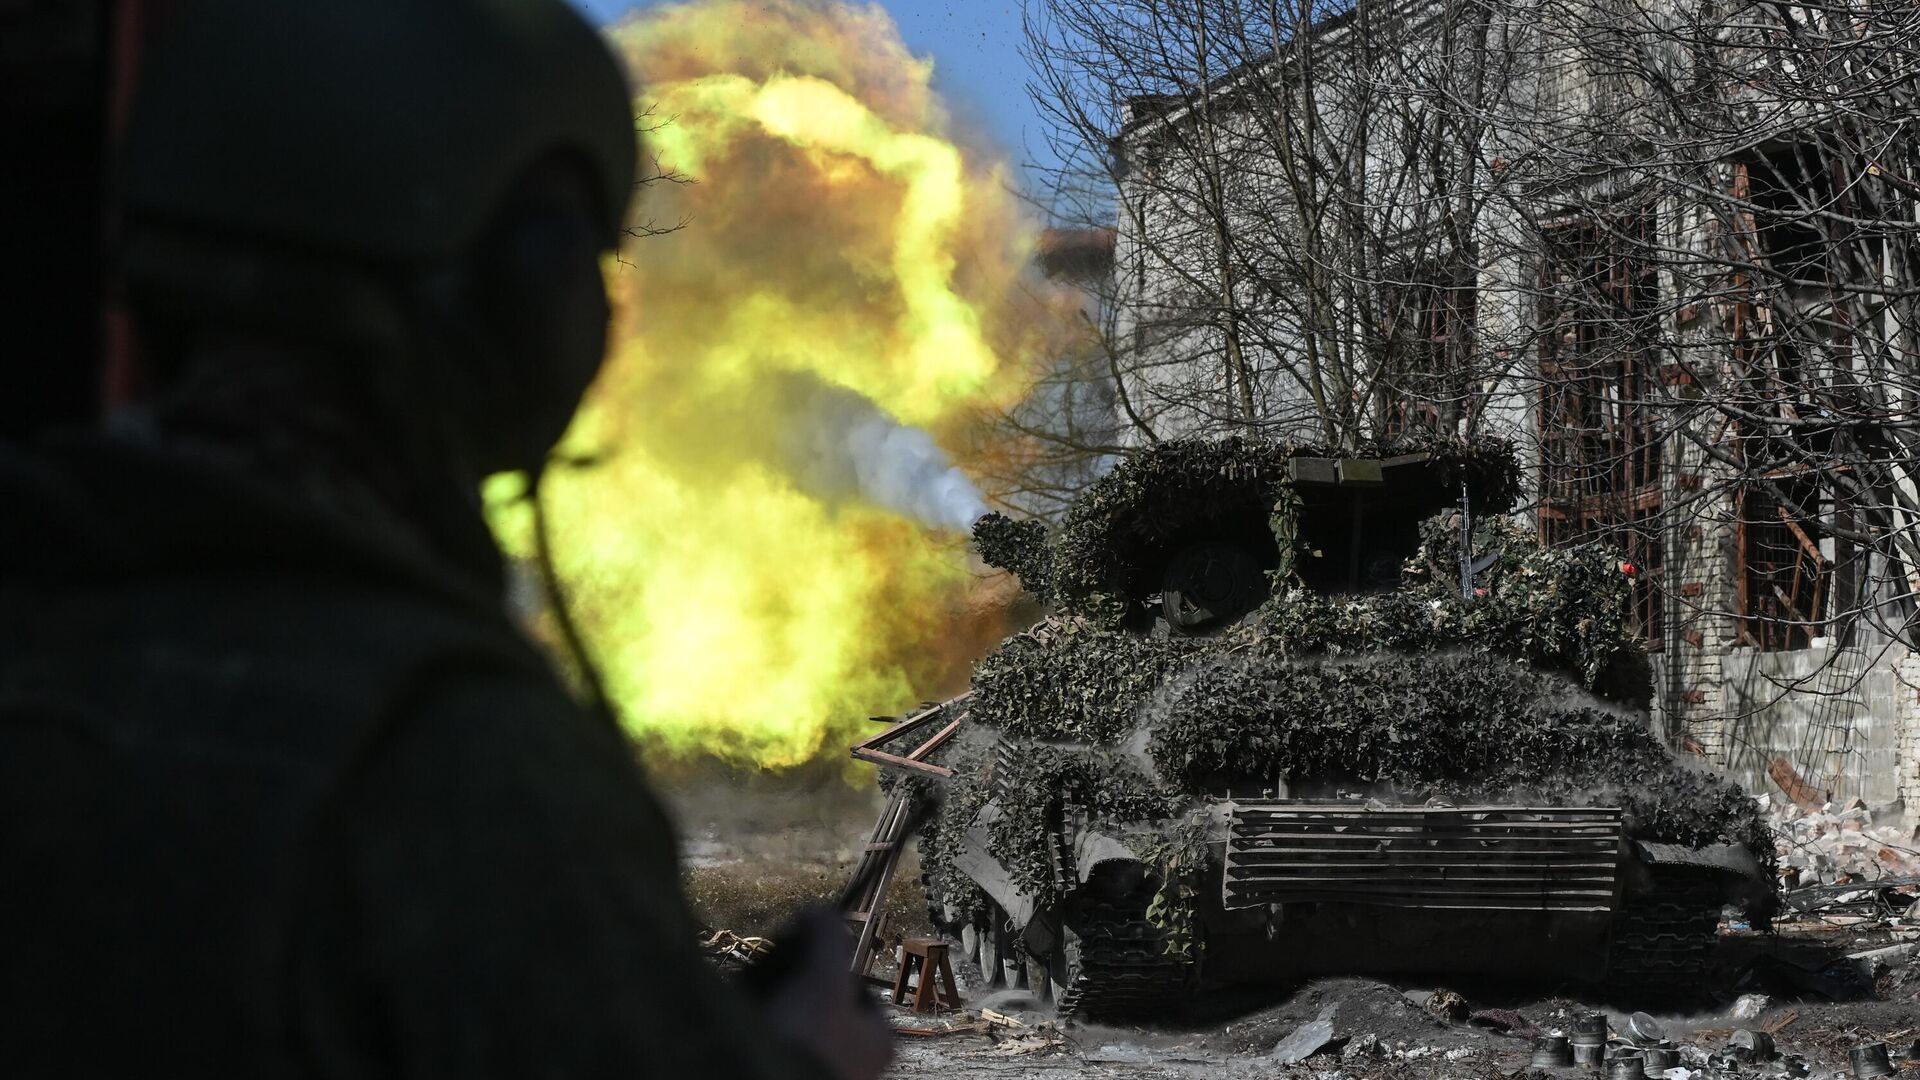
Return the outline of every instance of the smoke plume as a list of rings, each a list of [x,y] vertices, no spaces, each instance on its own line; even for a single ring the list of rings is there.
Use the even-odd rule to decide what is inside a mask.
[[[899,423],[866,398],[850,390],[819,383],[789,391],[801,407],[789,441],[796,474],[811,490],[831,498],[856,498],[896,512],[932,527],[964,532],[988,510],[976,485],[954,464],[926,431]]]
[[[624,722],[649,744],[761,764],[793,763],[844,744],[874,716],[962,686],[971,660],[1000,634],[999,613],[974,602],[962,531],[984,507],[965,474],[983,414],[1019,401],[1051,347],[1073,324],[1031,269],[1039,232],[1010,191],[1003,162],[956,136],[931,86],[932,64],[911,54],[882,8],[826,0],[707,0],[647,8],[610,32],[634,70],[647,145],[674,180],[649,184],[641,217],[677,232],[634,241],[607,273],[617,315],[611,357],[561,450],[596,466],[552,473],[546,487],[557,563],[585,637]],[[496,527],[510,548],[526,551],[524,512],[504,483],[494,490]]]

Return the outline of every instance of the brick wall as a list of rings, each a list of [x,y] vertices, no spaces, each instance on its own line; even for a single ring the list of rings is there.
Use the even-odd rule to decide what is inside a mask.
[[[1766,768],[1777,757],[1785,757],[1809,782],[1843,799],[1859,796],[1875,807],[1901,803],[1908,825],[1920,823],[1920,656],[1903,650],[1814,648],[1766,653],[1738,642],[1735,515],[1731,496],[1694,446],[1677,443],[1666,496],[1672,521],[1666,544],[1667,626],[1663,650],[1655,656],[1658,723],[1673,744],[1692,744],[1754,792],[1781,797]],[[1697,484],[1681,479],[1691,474],[1702,478]]]

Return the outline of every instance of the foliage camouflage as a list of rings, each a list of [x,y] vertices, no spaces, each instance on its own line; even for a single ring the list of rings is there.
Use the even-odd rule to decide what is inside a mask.
[[[1543,550],[1529,535],[1504,519],[1490,519],[1475,531],[1475,553],[1498,551],[1500,558],[1476,577],[1476,596],[1467,600],[1458,593],[1458,514],[1439,514],[1421,529],[1428,541],[1408,564],[1401,590],[1355,597],[1328,597],[1294,587],[1275,596],[1225,636],[1234,644],[1258,644],[1292,657],[1315,653],[1420,652],[1459,647],[1500,655],[1523,657],[1535,664],[1576,674],[1591,689],[1615,661],[1639,648],[1629,627],[1630,581],[1617,552],[1598,544]]]
[[[973,525],[973,538],[976,549],[985,563],[1012,572],[1026,591],[1042,604],[1053,603],[1051,557],[1046,529],[1043,523],[1034,519],[1017,520],[992,511]]]
[[[1630,837],[1693,846],[1727,843],[1747,845],[1760,857],[1773,848],[1750,803],[1729,780],[1676,762],[1639,717],[1595,698],[1572,679],[1507,659],[1470,652],[1293,660],[1272,649],[1253,648],[1208,660],[1153,703],[1150,752],[1159,773],[1184,790],[1198,792],[1222,777],[1289,775],[1295,782],[1341,781],[1358,790],[1385,785],[1397,799],[1418,803],[1435,796],[1455,801],[1622,806]]]
[[[1128,614],[1128,579],[1135,554],[1167,542],[1175,531],[1253,510],[1264,520],[1274,504],[1287,502],[1290,491],[1288,461],[1294,457],[1388,457],[1417,453],[1429,454],[1449,490],[1464,481],[1473,493],[1474,506],[1491,514],[1511,509],[1518,495],[1516,463],[1510,445],[1492,440],[1471,445],[1450,440],[1400,441],[1343,450],[1242,437],[1213,440],[1169,440],[1125,459],[1075,500],[1049,546],[1052,603],[1104,625],[1119,625]],[[988,526],[989,540],[980,550],[987,563],[1014,571],[1031,588],[1027,572],[1040,570],[1039,559],[1007,551],[998,534],[1005,528],[997,522]]]
[[[1021,886],[1046,903],[1057,899],[1047,829],[1064,805],[1102,821],[1172,834],[1188,812],[1235,780],[1281,776],[1405,800],[1621,806],[1632,837],[1688,845],[1741,844],[1767,866],[1774,858],[1771,838],[1750,800],[1732,782],[1674,760],[1638,713],[1618,707],[1649,692],[1644,653],[1629,630],[1632,568],[1602,545],[1547,550],[1502,514],[1515,500],[1517,471],[1509,448],[1442,443],[1336,452],[1238,438],[1164,443],[1131,457],[1076,501],[1042,557],[1038,531],[1001,520],[981,530],[995,550],[982,556],[1021,575],[1045,576],[1059,614],[1009,640],[976,667],[971,716],[1022,746],[1014,772],[994,775],[987,761],[958,762],[923,857],[936,884],[979,895],[951,865],[952,843],[992,794],[1003,813],[989,830],[990,847]],[[1314,594],[1278,574],[1275,594],[1244,620],[1211,637],[1157,636],[1119,629],[1126,622],[1128,555],[1165,541],[1181,523],[1253,512],[1273,530],[1284,561],[1292,524],[1288,458],[1385,455],[1432,452],[1448,485],[1465,481],[1475,494],[1470,554],[1496,556],[1462,596],[1459,511],[1441,513],[1420,526],[1421,544],[1395,591],[1349,597]],[[1161,912],[1166,925],[1179,926],[1180,912]]]
[[[1080,744],[1035,744],[1022,749],[1016,769],[993,776],[992,785],[1002,813],[989,830],[990,848],[1022,888],[1050,902],[1057,899],[1047,833],[1059,807],[1081,808],[1094,819],[1117,823],[1156,823],[1180,814],[1192,800],[1188,794],[1158,781],[1121,750],[1112,746]]]
[[[939,810],[922,824],[916,838],[923,874],[927,881],[929,899],[937,898],[951,921],[964,924],[988,913],[988,899],[972,880],[954,866],[961,834],[987,801],[991,789],[975,780],[984,768],[985,760],[949,753],[940,755],[947,765],[955,768],[955,778],[945,786],[925,776],[882,772],[881,787],[891,795],[895,784],[906,785],[916,806],[933,802]]]
[[[1054,618],[1025,633],[1014,636],[976,666],[973,681],[973,716],[1022,738],[1046,741],[1069,740],[1111,742],[1120,740],[1133,728],[1136,706],[1201,647],[1197,639],[1149,637],[1101,629],[1083,620]]]

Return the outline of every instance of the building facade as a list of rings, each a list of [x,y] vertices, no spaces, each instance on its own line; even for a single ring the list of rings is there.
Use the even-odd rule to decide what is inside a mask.
[[[1920,401],[1920,346],[1907,294],[1920,284],[1920,260],[1907,261],[1920,224],[1897,123],[1858,106],[1902,71],[1920,71],[1912,51],[1835,67],[1836,42],[1882,42],[1880,26],[1781,27],[1779,36],[1701,7],[1651,20],[1635,5],[1411,5],[1352,8],[1273,39],[1270,51],[1178,92],[1133,98],[1113,144],[1117,198],[1112,341],[1120,429],[1138,438],[1245,431],[1330,444],[1413,433],[1510,438],[1522,452],[1532,484],[1528,513],[1544,543],[1610,542],[1636,566],[1636,614],[1656,664],[1656,719],[1672,743],[1736,774],[1757,793],[1864,801],[1920,822],[1920,656],[1913,651],[1915,489],[1903,430]]]

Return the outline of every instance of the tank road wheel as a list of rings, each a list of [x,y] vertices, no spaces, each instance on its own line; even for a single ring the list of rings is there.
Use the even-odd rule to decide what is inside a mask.
[[[961,927],[959,937],[964,958],[977,964],[980,962],[981,935],[977,921],[970,921]]]
[[[1061,939],[1052,952],[1032,958],[1041,977],[1038,982],[1040,996],[1044,1002],[1055,1003],[1066,993],[1072,982],[1072,971],[1079,955],[1078,936],[1072,930],[1061,927]],[[1075,960],[1070,964],[1069,956]]]
[[[976,922],[975,929],[978,940],[978,962],[984,979],[990,988],[1001,988],[1009,984],[1008,975],[1017,959],[1012,944],[1012,936],[1005,913],[997,904],[989,902],[987,910]]]

